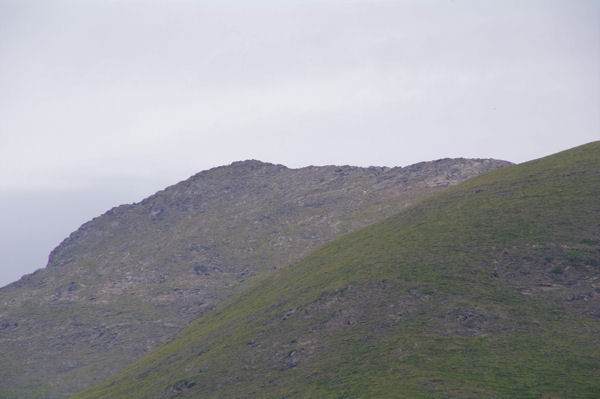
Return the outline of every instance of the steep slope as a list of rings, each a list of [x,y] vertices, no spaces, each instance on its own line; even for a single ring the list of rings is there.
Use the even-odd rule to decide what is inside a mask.
[[[342,237],[311,253],[295,266],[278,270],[217,309],[197,319],[173,340],[92,390],[74,398],[293,398],[392,397],[453,398],[546,397],[593,398],[600,390],[600,141],[535,161],[494,171],[444,191],[386,220]]]
[[[235,292],[240,283],[252,277],[297,260],[301,255],[341,234],[381,219],[436,191],[508,163],[494,160],[444,159],[403,168],[309,167],[295,170],[256,161],[245,161],[199,173],[136,204],[120,206],[83,225],[50,254],[48,266],[0,290],[0,397],[5,398],[58,398],[80,391],[129,364],[166,339],[194,318]]]

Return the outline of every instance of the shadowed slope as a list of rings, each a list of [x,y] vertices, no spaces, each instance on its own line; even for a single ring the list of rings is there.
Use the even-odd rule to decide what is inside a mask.
[[[279,270],[220,307],[193,322],[171,342],[160,347],[129,368],[77,398],[142,398],[423,397],[489,398],[506,397],[555,397],[592,398],[600,388],[600,142],[595,142],[559,154],[486,174],[440,193],[384,221],[338,239],[305,257],[298,265]]]

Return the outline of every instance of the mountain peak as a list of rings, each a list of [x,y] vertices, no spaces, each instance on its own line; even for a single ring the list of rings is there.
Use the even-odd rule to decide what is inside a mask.
[[[251,168],[270,167],[274,166],[279,167],[286,167],[282,165],[277,165],[275,164],[254,159],[249,159],[247,160],[237,161],[233,162],[228,166],[233,167],[240,167]]]
[[[195,320],[173,340],[78,398],[108,398],[289,397],[597,397],[600,387],[598,376],[600,323],[600,290],[599,228],[596,215],[600,214],[600,142],[483,175],[432,196],[391,217],[344,236],[247,287],[219,309]],[[427,164],[402,172],[411,174],[429,168]],[[352,199],[364,196],[353,191]]]
[[[417,169],[405,168],[380,169],[343,166],[323,166],[295,169],[256,160],[246,160],[204,171],[160,191],[136,204],[120,206],[84,224],[53,250],[47,267],[0,290],[0,303],[5,305],[0,314],[0,359],[11,359],[0,363],[0,393],[15,392],[14,398],[35,396],[35,392],[49,392],[48,397],[67,396],[103,377],[114,373],[166,340],[190,321],[228,298],[249,279],[292,264],[309,251],[341,235],[396,213],[426,196],[469,178],[506,165],[502,162],[456,161],[449,167],[433,167],[430,162]],[[57,347],[78,349],[56,351]],[[45,334],[30,334],[41,330]]]

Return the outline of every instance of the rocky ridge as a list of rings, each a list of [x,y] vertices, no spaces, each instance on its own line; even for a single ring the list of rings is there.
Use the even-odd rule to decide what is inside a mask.
[[[297,261],[303,255],[337,236],[382,219],[433,193],[472,177],[509,164],[508,162],[486,159],[443,159],[402,168],[330,166],[295,169],[256,161],[243,161],[201,172],[138,203],[118,206],[83,225],[50,253],[48,266],[0,290],[0,393],[4,397],[61,398],[85,389],[98,380],[114,373],[166,340],[188,322],[235,293],[245,281]]]
[[[160,346],[137,362],[73,399],[291,398],[595,398],[600,390],[600,265],[600,142],[594,142],[537,160],[493,171],[431,196],[389,218],[333,240],[305,256],[292,267],[284,267],[261,278],[181,330],[169,343]]]

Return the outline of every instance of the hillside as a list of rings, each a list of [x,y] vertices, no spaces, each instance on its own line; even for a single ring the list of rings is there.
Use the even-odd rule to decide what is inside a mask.
[[[161,346],[135,364],[77,398],[309,398],[400,397],[423,398],[594,398],[600,389],[600,141],[548,157],[495,171],[441,192],[381,222],[342,237],[309,254],[296,265],[276,271],[192,323],[171,342]]]
[[[85,389],[126,366],[169,338],[189,322],[236,292],[244,283],[275,268],[295,262],[303,255],[339,235],[384,218],[426,196],[471,177],[508,164],[502,161],[488,160],[446,159],[402,168],[361,168],[345,166],[310,167],[299,169],[253,161],[238,162],[199,173],[136,204],[119,206],[83,225],[50,254],[48,266],[0,290],[0,398],[61,398]]]

